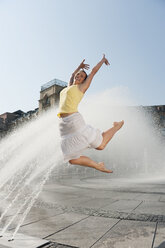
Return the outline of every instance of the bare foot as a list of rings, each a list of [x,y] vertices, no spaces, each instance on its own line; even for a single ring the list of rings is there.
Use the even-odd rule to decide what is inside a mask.
[[[115,122],[114,121],[113,126],[116,127],[117,131],[123,126],[124,122],[124,120],[123,120],[119,122]]]
[[[106,169],[104,163],[103,162],[99,162],[98,165],[98,167],[96,169],[103,172],[108,173],[113,173],[113,171],[111,170]]]

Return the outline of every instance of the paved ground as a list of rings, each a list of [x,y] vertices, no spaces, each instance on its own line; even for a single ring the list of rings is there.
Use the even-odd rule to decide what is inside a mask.
[[[39,199],[33,207],[20,229],[19,233],[23,234],[27,237],[36,237],[42,242],[50,242],[42,245],[43,248],[60,248],[64,247],[95,248],[165,248],[165,179],[113,179],[110,175],[102,178],[95,177],[78,179],[57,179],[56,183],[46,184],[41,194]],[[14,247],[19,248],[19,246],[14,246],[8,244],[2,245],[0,240],[0,248]],[[26,241],[23,247],[26,248]]]

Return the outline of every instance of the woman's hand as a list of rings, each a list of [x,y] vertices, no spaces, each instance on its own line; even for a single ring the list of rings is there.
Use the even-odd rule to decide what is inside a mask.
[[[110,64],[106,58],[105,59],[105,54],[103,54],[103,59],[102,57],[103,62],[107,65],[111,65]]]
[[[74,78],[77,72],[79,72],[80,69],[84,69],[88,70],[89,69],[89,65],[88,64],[84,64],[85,59],[83,59],[83,60],[76,70],[72,73],[69,83],[69,86],[73,84]]]
[[[89,64],[84,64],[85,59],[83,59],[83,60],[79,66],[79,68],[88,70],[89,68]]]

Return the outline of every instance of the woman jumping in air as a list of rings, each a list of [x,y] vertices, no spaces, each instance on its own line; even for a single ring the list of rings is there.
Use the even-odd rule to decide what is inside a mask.
[[[89,125],[85,123],[83,117],[78,111],[78,105],[89,87],[91,83],[94,76],[100,68],[104,63],[108,66],[110,64],[106,58],[104,54],[103,57],[99,63],[93,68],[88,76],[84,70],[85,69],[89,70],[89,64],[84,64],[85,58],[82,62],[72,75],[67,87],[63,89],[60,93],[59,111],[57,115],[59,118],[59,127],[61,139],[61,147],[63,154],[64,158],[64,162],[68,162],[72,164],[75,164],[94,168],[100,171],[108,173],[112,173],[113,171],[106,169],[103,162],[96,162],[86,156],[82,155],[83,151],[89,148],[94,148],[97,150],[103,150],[114,135],[123,125],[125,121],[115,122],[113,123],[113,127],[104,132]]]

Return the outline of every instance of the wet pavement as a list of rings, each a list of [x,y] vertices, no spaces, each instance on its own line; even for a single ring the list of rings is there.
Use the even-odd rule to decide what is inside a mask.
[[[37,247],[50,248],[74,247],[85,248],[143,248],[165,248],[165,179],[151,179],[147,178],[139,179],[114,178],[110,175],[99,177],[85,177],[80,179],[66,178],[56,179],[54,184],[52,181],[46,184],[39,198],[31,210],[20,229],[17,238],[17,245],[15,240],[9,243],[6,239],[3,244],[0,238],[0,248],[15,247],[33,248]],[[19,234],[24,241],[24,245],[19,245]],[[34,244],[33,240],[38,243]]]

